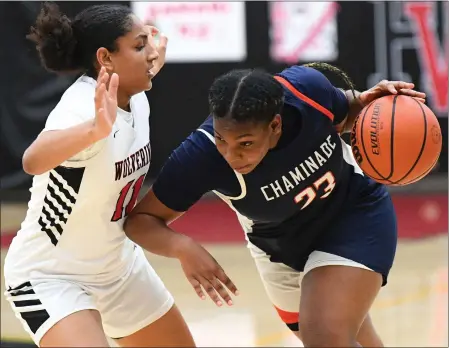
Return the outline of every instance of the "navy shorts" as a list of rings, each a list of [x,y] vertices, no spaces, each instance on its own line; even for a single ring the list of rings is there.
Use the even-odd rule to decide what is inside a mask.
[[[396,216],[391,198],[384,188],[378,188],[377,193],[359,194],[351,200],[347,200],[337,216],[330,217],[328,221],[316,220],[323,223],[322,228],[317,237],[317,230],[305,229],[298,231],[298,227],[293,223],[283,227],[293,238],[283,242],[280,257],[263,251],[261,240],[255,239],[249,234],[250,239],[249,248],[269,298],[283,321],[294,331],[298,331],[298,324],[302,276],[313,268],[325,265],[349,265],[348,260],[373,271],[380,274],[384,280],[382,286],[386,285],[389,273],[394,261],[397,243],[397,229]]]
[[[355,204],[351,204],[336,217],[331,226],[315,241],[314,246],[315,250],[337,255],[361,264],[382,275],[383,279],[383,286],[387,283],[387,279],[394,260],[397,243],[397,222],[394,208],[390,195],[385,195],[374,200],[368,199],[359,201]]]

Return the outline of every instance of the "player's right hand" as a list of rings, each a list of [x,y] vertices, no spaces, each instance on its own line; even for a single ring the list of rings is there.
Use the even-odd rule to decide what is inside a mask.
[[[189,239],[183,247],[178,256],[180,262],[183,270],[189,281],[200,298],[205,299],[204,291],[208,294],[211,299],[215,302],[218,307],[223,305],[222,299],[229,305],[233,304],[230,296],[228,290],[238,296],[238,291],[236,287],[218,263],[207,250],[197,243]]]
[[[119,76],[114,72],[110,77],[109,75],[104,67],[102,67],[98,75],[95,93],[95,119],[93,125],[93,133],[98,140],[100,140],[107,137],[111,132],[117,116],[117,93],[119,82]]]

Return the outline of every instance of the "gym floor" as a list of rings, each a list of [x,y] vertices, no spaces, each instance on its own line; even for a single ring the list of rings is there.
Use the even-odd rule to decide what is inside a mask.
[[[298,346],[298,341],[280,321],[266,296],[251,258],[244,244],[240,241],[213,242],[204,245],[217,259],[240,290],[240,296],[235,299],[233,307],[218,308],[210,301],[201,301],[187,282],[177,261],[152,255],[147,257],[174,296],[188,323],[199,346],[254,346]],[[394,267],[390,276],[389,283],[380,293],[371,311],[374,323],[387,347],[448,347],[448,234],[444,233],[430,237],[400,241]],[[1,341],[28,342],[28,337],[15,317],[3,295],[1,305]],[[3,261],[7,251],[7,238],[4,231],[11,231],[19,225],[26,210],[26,204],[2,205],[1,217],[2,243],[1,257],[3,270]],[[1,285],[4,292],[4,282],[2,277]],[[207,225],[199,224],[202,228]]]

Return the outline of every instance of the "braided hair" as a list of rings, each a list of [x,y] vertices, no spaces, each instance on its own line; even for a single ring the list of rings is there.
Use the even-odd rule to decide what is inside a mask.
[[[243,69],[245,70],[233,70],[217,78],[210,87],[208,99],[211,114],[217,118],[229,117],[238,122],[264,122],[268,123],[272,121],[273,117],[281,112],[284,101],[284,94],[283,87],[275,80],[271,74],[258,70]]]
[[[240,123],[253,122],[259,122],[270,123],[275,115],[281,113],[284,103],[284,91],[282,85],[274,79],[272,75],[266,72],[256,69],[243,69],[239,70],[233,70],[219,77],[215,80],[210,88],[208,97],[210,112],[215,118],[222,118],[229,117],[233,120]],[[346,73],[336,67],[326,63],[310,63],[303,66],[321,70],[330,71],[339,75],[352,92],[355,98],[355,89],[353,83]]]
[[[356,98],[355,91],[355,86],[351,79],[349,77],[344,71],[337,67],[326,63],[318,62],[311,62],[313,63],[304,64],[303,66],[309,67],[320,71],[329,71],[334,73],[340,77],[351,91],[354,97],[355,98]]]

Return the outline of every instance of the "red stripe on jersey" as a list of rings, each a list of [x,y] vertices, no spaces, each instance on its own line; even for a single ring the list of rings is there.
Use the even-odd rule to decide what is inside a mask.
[[[334,117],[333,113],[318,103],[311,99],[306,96],[300,92],[289,82],[285,79],[279,76],[274,76],[275,79],[282,84],[288,89],[297,97],[311,106],[321,112],[325,115],[332,121],[333,121]]]
[[[283,322],[287,324],[293,324],[298,323],[299,319],[299,313],[297,312],[288,312],[281,309],[275,306],[274,306]]]

